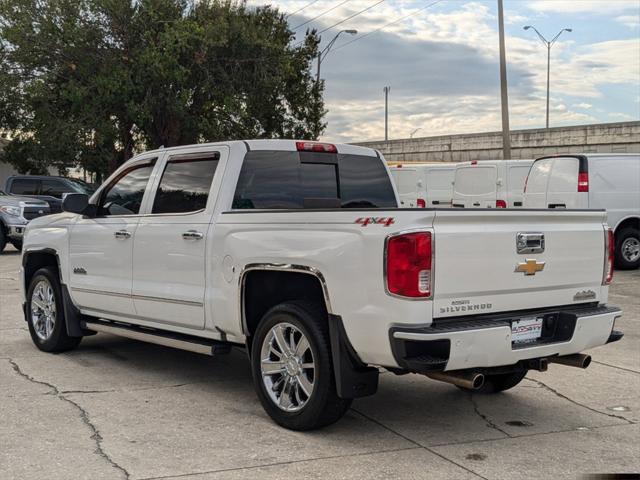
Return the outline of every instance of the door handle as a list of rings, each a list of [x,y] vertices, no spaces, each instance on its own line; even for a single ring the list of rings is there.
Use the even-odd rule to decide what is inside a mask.
[[[480,206],[480,203],[478,202],[474,202],[473,205],[476,206]]]
[[[186,240],[199,240],[203,238],[204,234],[200,232],[193,230],[189,230],[186,232],[182,233],[182,238]]]
[[[118,239],[127,239],[131,237],[131,233],[126,230],[121,230],[114,232],[114,236]]]
[[[555,204],[551,203],[553,204],[548,204],[548,208],[566,208],[566,204],[560,204],[562,203]]]

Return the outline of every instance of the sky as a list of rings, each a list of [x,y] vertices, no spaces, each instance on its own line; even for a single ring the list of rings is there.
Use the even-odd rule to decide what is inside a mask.
[[[357,29],[357,35],[341,34],[321,65],[321,76],[325,82],[326,130],[321,140],[340,143],[384,139],[384,87],[389,85],[389,139],[401,138],[494,131],[501,129],[497,0],[286,0],[269,3],[289,15],[286,19],[300,40],[307,28],[321,30],[322,48],[342,29]],[[565,27],[573,32],[563,32],[551,50],[550,126],[560,126],[640,120],[640,0],[504,0],[510,123],[511,129],[540,128],[545,126],[547,49],[532,29],[524,30],[524,25],[533,25],[549,40]],[[262,0],[247,0],[249,6],[265,5]]]

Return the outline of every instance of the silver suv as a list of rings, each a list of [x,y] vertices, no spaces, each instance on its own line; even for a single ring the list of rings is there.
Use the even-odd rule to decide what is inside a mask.
[[[51,213],[48,203],[44,201],[32,198],[9,195],[0,190],[0,253],[3,251],[7,243],[10,243],[19,250],[22,248],[22,238],[26,226],[31,219]]]

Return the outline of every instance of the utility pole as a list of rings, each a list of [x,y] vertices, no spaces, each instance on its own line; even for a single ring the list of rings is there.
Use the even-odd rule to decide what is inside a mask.
[[[504,29],[503,6],[503,0],[498,0],[499,41],[500,59],[500,73],[501,95],[502,125],[503,149],[503,160],[511,159],[510,129],[509,124],[508,99],[507,77]]]
[[[385,96],[385,141],[388,141],[388,95],[390,91],[390,86],[385,86],[383,89]]]
[[[553,45],[563,32],[572,32],[572,28],[564,28],[549,42],[534,26],[528,25],[523,27],[525,31],[526,30],[533,29],[543,43],[547,48],[547,84],[546,107],[546,128],[549,129],[549,114],[550,80],[550,52]]]

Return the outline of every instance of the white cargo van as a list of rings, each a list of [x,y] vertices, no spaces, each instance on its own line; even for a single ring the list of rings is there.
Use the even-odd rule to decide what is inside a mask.
[[[524,183],[533,160],[490,160],[465,162],[457,164],[454,178],[453,199],[453,206],[464,208],[505,208],[522,207]]]
[[[565,155],[539,158],[532,165],[526,185],[524,207],[532,208],[607,209],[607,224],[614,229],[616,244],[616,261],[619,268],[638,268],[640,264],[640,154],[612,154]]]
[[[428,208],[450,207],[452,202],[452,186],[456,165],[452,163],[439,164],[390,164],[390,170],[398,191],[401,207],[410,208]]]

